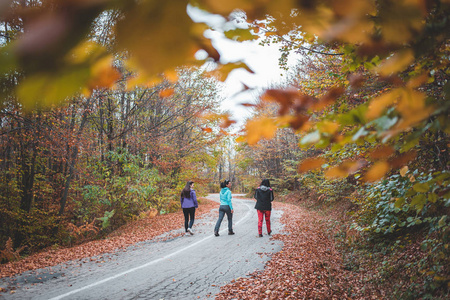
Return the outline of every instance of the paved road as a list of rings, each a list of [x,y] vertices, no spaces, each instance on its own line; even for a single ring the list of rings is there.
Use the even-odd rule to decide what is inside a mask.
[[[113,253],[86,259],[82,261],[77,260],[53,267],[25,273],[21,275],[1,280],[0,287],[14,286],[18,287],[14,294],[4,293],[0,294],[0,299],[169,299],[205,299],[219,292],[220,287],[239,277],[243,277],[256,270],[262,270],[270,254],[281,250],[281,243],[273,240],[267,235],[259,239],[257,232],[257,217],[253,201],[234,198],[234,229],[236,234],[232,236],[227,235],[227,225],[226,216],[221,224],[220,238],[213,235],[213,228],[218,215],[217,208],[194,224],[195,235],[178,237],[166,240],[162,237],[135,245],[124,250]],[[279,233],[282,228],[279,220],[283,211],[272,211],[273,233]],[[212,194],[207,197],[218,202],[218,194]],[[181,227],[177,232],[185,230]]]

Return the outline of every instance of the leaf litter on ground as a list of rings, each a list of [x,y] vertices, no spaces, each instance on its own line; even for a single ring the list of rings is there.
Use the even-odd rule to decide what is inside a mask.
[[[28,271],[54,266],[68,261],[77,260],[94,257],[104,253],[112,253],[120,249],[124,249],[139,242],[150,240],[170,231],[181,228],[183,217],[181,210],[178,212],[144,218],[128,223],[110,234],[105,239],[91,241],[73,247],[45,250],[41,252],[33,254],[18,261],[15,261],[0,265],[0,278],[9,277]],[[217,203],[203,197],[195,216],[199,217],[210,212],[212,209],[217,207]],[[185,233],[181,231],[164,236],[168,239],[183,235]]]
[[[340,253],[336,250],[334,242],[327,236],[323,227],[323,217],[313,211],[291,204],[275,202],[273,208],[284,210],[281,221],[284,225],[284,232],[277,234],[273,234],[271,238],[282,241],[284,246],[280,252],[265,255],[272,255],[271,259],[267,262],[264,270],[254,272],[245,277],[240,277],[221,288],[215,299],[222,299],[381,299],[386,297],[374,288],[365,286],[360,277],[364,274],[357,275],[345,269]],[[111,253],[139,242],[152,239],[170,231],[180,228],[182,217],[182,211],[138,220],[127,224],[112,233],[105,239],[92,241],[70,248],[52,249],[31,255],[18,261],[0,265],[0,278],[8,277],[28,271],[57,265],[68,261],[93,257],[105,253]],[[217,207],[217,203],[204,198],[197,212],[198,217],[207,213]],[[168,234],[167,239],[182,235],[184,232]]]

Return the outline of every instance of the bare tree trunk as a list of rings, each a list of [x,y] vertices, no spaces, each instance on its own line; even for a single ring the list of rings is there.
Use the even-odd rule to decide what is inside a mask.
[[[88,114],[91,98],[89,98],[84,108],[83,114],[78,132],[77,133],[77,140],[72,148],[72,152],[70,158],[70,162],[69,169],[64,188],[62,196],[60,202],[60,206],[59,215],[61,216],[64,212],[67,200],[68,193],[72,179],[74,174],[75,164],[77,160],[79,148],[78,145],[82,133],[87,120]]]

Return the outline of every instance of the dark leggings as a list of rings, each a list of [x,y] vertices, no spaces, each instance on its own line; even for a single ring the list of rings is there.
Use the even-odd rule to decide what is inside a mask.
[[[187,229],[192,227],[194,223],[195,215],[195,207],[190,207],[192,208],[183,208],[183,212],[185,221],[185,230],[187,233]],[[189,220],[190,218],[190,222]]]
[[[220,226],[225,214],[227,215],[228,223],[228,230],[231,231],[232,231],[232,215],[230,207],[227,205],[220,205],[219,210],[219,218],[216,224],[215,228],[215,232],[218,232],[220,228]]]

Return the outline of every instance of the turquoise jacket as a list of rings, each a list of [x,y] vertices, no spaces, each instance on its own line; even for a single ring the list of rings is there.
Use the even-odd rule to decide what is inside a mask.
[[[233,209],[231,199],[232,199],[231,190],[227,187],[223,188],[222,188],[220,192],[220,205],[228,205],[232,211]]]

